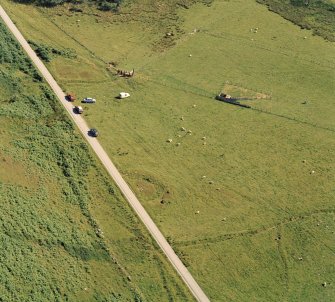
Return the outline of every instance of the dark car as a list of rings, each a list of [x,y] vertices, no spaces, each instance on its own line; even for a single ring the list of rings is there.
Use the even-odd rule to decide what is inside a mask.
[[[74,112],[78,114],[82,114],[83,112],[83,108],[80,106],[75,106],[73,110],[74,110]]]
[[[88,133],[90,135],[88,136],[97,137],[98,136],[98,132],[97,129],[93,128],[91,129],[90,129]]]

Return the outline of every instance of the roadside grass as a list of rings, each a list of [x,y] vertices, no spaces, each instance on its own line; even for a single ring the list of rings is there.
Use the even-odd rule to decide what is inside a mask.
[[[86,14],[59,15],[66,7],[49,10],[26,7],[35,17],[33,21],[26,18],[21,6],[5,2],[18,26],[28,38],[52,46],[60,45],[75,49],[81,62],[90,61],[100,73],[97,78],[57,72],[67,60],[59,57],[47,64],[66,90],[74,91],[79,98],[90,96],[96,97],[97,102],[94,106],[84,105],[85,119],[101,133],[100,141],[155,221],[213,301],[237,300],[241,301],[326,300],[334,294],[332,286],[323,287],[322,282],[332,282],[332,264],[335,258],[323,244],[318,244],[324,237],[309,221],[329,219],[329,230],[334,230],[334,120],[333,91],[335,79],[334,68],[334,45],[268,11],[266,7],[249,1],[216,1],[209,7],[197,3],[188,9],[180,9],[174,21],[167,26],[155,26],[155,19],[147,19],[146,10],[136,12],[135,17],[128,14],[95,16],[93,10]],[[214,96],[222,90],[247,97],[261,95],[267,98],[244,102],[252,106],[250,110],[215,101]],[[115,61],[121,69],[135,69],[135,78],[127,80],[117,77],[106,70],[106,62]],[[163,44],[165,33],[174,30],[176,34],[172,44]],[[121,101],[114,99],[121,90],[131,93],[130,99]],[[310,238],[310,242],[302,244],[298,238]],[[296,256],[303,253],[303,260],[296,263]],[[335,245],[326,237],[331,249]],[[318,251],[323,257],[313,258]],[[305,276],[304,269],[310,271],[310,276]],[[275,240],[281,232],[281,241]]]
[[[0,22],[0,41],[6,42],[0,57],[0,134],[1,138],[0,153],[0,210],[1,234],[0,297],[4,301],[192,301],[192,297],[137,218],[96,159],[45,83],[39,80],[38,74],[6,29]],[[124,241],[112,240],[121,234]]]

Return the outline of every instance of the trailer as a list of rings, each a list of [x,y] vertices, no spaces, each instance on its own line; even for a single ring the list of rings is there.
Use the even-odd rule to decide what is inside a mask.
[[[245,108],[251,108],[251,106],[243,104],[242,104],[238,101],[243,100],[250,100],[247,98],[234,98],[227,94],[221,93],[215,97],[215,99],[226,103],[238,106]]]

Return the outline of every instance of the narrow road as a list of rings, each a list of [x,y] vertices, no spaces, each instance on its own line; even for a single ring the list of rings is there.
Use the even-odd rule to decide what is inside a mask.
[[[72,104],[66,101],[65,94],[59,86],[45,66],[35,53],[1,6],[0,7],[0,16],[21,45],[50,86],[75,123],[98,157],[123,194],[126,199],[137,214],[155,240],[192,293],[197,301],[206,302],[210,300],[205,294],[187,269],[175,253],[165,238],[130,188],[114,165],[109,157],[102,147],[97,139],[89,136],[88,134],[89,128],[84,119],[79,115],[74,114]]]

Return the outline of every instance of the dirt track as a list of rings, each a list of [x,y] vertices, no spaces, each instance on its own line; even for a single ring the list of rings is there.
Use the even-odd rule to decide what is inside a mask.
[[[94,151],[129,203],[151,234],[169,260],[197,300],[202,302],[209,301],[208,297],[204,293],[187,269],[180,260],[155,224],[143,207],[112,162],[107,154],[102,147],[97,139],[89,136],[88,133],[89,128],[85,121],[81,116],[74,113],[72,104],[66,101],[65,94],[42,62],[31,48],[25,39],[1,6],[0,7],[0,15],[5,23],[21,45],[50,86],[77,126]]]

